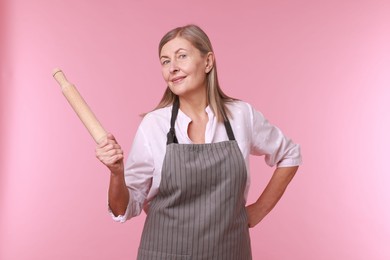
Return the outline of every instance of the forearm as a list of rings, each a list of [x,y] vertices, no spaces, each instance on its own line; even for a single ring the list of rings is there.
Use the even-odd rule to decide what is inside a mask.
[[[251,227],[257,224],[273,209],[284,193],[288,185],[294,176],[299,166],[294,167],[285,167],[277,168],[268,184],[256,202],[248,207],[248,213]]]
[[[114,215],[124,215],[129,201],[129,192],[126,186],[124,174],[123,151],[113,135],[109,132],[97,145],[95,150],[96,156],[103,164],[107,166],[110,171],[110,181],[108,195],[108,202],[111,210]]]
[[[126,186],[125,180],[124,178],[124,174],[115,174],[111,173],[110,178],[110,182],[109,186],[108,197],[109,205],[111,210],[115,216],[122,215],[124,215],[129,201],[129,192]]]

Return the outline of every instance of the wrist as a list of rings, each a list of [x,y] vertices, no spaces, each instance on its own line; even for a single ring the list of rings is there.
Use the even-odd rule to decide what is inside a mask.
[[[110,172],[110,177],[116,179],[124,179],[124,169],[122,168],[118,169],[111,169]]]

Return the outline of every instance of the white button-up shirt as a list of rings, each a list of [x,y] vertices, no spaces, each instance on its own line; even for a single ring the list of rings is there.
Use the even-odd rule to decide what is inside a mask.
[[[139,215],[143,209],[147,212],[149,203],[158,193],[161,177],[161,172],[166,150],[167,134],[170,128],[172,105],[149,113],[144,117],[136,133],[130,153],[125,166],[125,179],[130,195],[129,203],[125,215],[114,216],[109,208],[109,211],[115,221],[124,222],[132,217]],[[251,105],[242,101],[234,101],[226,104],[233,118],[229,119],[237,142],[245,160],[247,171],[247,182],[244,196],[247,198],[250,183],[249,166],[249,155],[265,155],[265,161],[269,166],[286,167],[299,165],[301,161],[300,149],[299,145],[294,143],[282,133],[280,129],[270,124],[261,113],[253,109]],[[219,122],[211,109],[207,106],[208,121],[205,132],[205,143],[214,143],[228,140],[227,133],[223,122]],[[188,135],[188,127],[191,119],[179,109],[175,125],[176,136],[180,144],[191,144],[192,142]]]

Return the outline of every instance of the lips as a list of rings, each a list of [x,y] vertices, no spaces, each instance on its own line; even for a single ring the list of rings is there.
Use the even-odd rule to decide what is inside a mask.
[[[182,81],[185,77],[186,76],[179,76],[181,77],[176,77],[171,79],[171,82],[174,83],[178,83]]]

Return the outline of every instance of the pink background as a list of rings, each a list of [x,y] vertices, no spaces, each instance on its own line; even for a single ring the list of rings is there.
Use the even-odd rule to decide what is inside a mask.
[[[122,1],[38,0],[32,1],[2,0],[0,8],[1,123],[0,228],[0,259],[135,259],[145,215],[123,224],[114,223],[106,213],[107,171],[94,156],[95,144],[65,100],[51,74],[53,67],[61,67],[82,94],[106,128],[115,134],[127,154],[140,119],[138,115],[153,108],[160,99],[165,85],[161,76],[156,46],[163,34],[171,28],[191,23],[197,23],[209,34],[215,49],[222,86],[228,94],[249,102],[303,147],[304,163],[279,204],[259,226],[251,230],[254,259],[355,259],[390,259],[390,176],[388,168],[390,140],[390,2],[370,0],[339,1],[208,1]],[[252,158],[252,185],[248,202],[254,202],[274,170],[265,166],[262,158]]]

